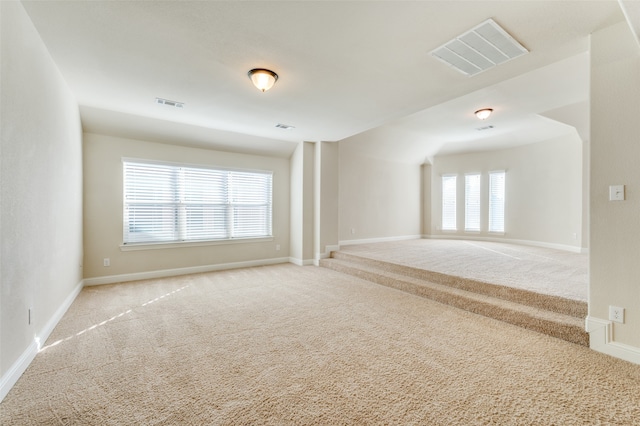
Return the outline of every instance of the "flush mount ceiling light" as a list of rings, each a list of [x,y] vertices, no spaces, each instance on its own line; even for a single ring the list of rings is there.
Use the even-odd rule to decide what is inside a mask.
[[[251,80],[256,87],[263,92],[267,91],[274,85],[278,78],[278,75],[274,72],[270,70],[257,68],[249,71],[248,75]]]
[[[485,108],[475,111],[475,115],[478,116],[476,117],[482,120],[486,120],[491,114],[493,111],[493,109],[489,108]]]

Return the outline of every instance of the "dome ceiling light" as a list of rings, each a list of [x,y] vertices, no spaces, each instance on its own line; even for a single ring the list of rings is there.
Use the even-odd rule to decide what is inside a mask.
[[[278,79],[278,75],[274,72],[270,70],[266,69],[257,68],[249,71],[248,75],[251,80],[256,87],[263,92],[269,90],[275,83]]]
[[[476,117],[482,120],[485,120],[492,114],[493,110],[494,109],[488,108],[484,108],[476,111],[475,112]]]

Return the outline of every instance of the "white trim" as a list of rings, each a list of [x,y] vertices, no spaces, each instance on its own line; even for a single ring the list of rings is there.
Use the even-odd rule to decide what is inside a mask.
[[[420,235],[408,235],[406,236],[384,237],[378,238],[374,238],[354,240],[345,240],[339,241],[339,246],[343,246],[361,244],[366,244],[382,242],[398,241],[420,239],[423,237]]]
[[[274,241],[275,237],[271,236],[266,237],[241,238],[218,240],[196,241],[177,241],[153,243],[138,243],[120,244],[120,250],[123,251],[153,250],[158,249],[171,249],[189,247],[194,247],[231,244],[252,243],[258,243]]]
[[[319,260],[327,258],[329,258],[332,251],[337,251],[340,249],[340,245],[326,245],[325,248],[325,252],[323,253],[315,253],[314,264],[319,267]]]
[[[197,168],[213,170],[241,172],[260,173],[274,175],[274,170],[237,168],[208,164],[196,163],[178,162],[129,157],[121,157],[121,164],[126,162],[131,163],[144,164],[175,167]]]
[[[454,235],[437,234],[433,235],[422,235],[422,239],[447,239],[470,240],[493,242],[500,242],[505,243],[540,247],[560,250],[583,254],[588,253],[588,248],[552,243],[529,240],[524,240],[500,238],[481,236],[474,236],[469,234],[461,235]]]
[[[289,258],[289,262],[298,266],[310,266],[314,264],[314,260],[312,259],[301,259],[290,257]]]
[[[38,335],[39,345],[44,344],[54,329],[72,304],[81,291],[84,286],[84,280],[79,283],[76,286],[73,290],[59,307],[42,329]],[[38,346],[38,351],[40,348]]]
[[[26,370],[37,354],[39,345],[35,338],[32,342],[22,354],[3,376],[0,380],[0,403]]]
[[[84,279],[84,285],[89,286],[109,284],[148,279],[152,279],[191,274],[216,271],[221,270],[270,265],[284,263],[291,261],[286,257],[282,258],[276,258],[237,262],[199,266],[159,270],[107,276],[88,278]]]
[[[640,348],[613,341],[613,322],[589,316],[585,320],[586,331],[590,334],[590,348],[596,351],[640,365]]]
[[[39,351],[41,344],[47,340],[51,333],[78,295],[84,286],[84,282],[80,281],[59,307],[42,329],[34,337],[33,341],[9,369],[0,379],[0,403],[29,366]]]

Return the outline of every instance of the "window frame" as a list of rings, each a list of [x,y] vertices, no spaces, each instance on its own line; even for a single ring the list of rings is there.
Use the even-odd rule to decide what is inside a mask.
[[[186,247],[207,245],[230,244],[273,240],[273,171],[224,167],[209,165],[160,161],[146,159],[122,157],[122,198],[123,202],[122,211],[122,243],[120,247],[122,251],[177,247]],[[226,181],[228,185],[230,175],[252,174],[268,176],[268,189],[265,193],[268,197],[268,202],[260,204],[268,209],[264,219],[268,221],[265,225],[265,235],[237,236],[228,227],[233,225],[232,216],[229,212],[238,207],[240,203],[233,203],[230,199],[232,190],[226,186],[225,222],[226,238],[200,238],[192,239],[186,238],[186,229],[177,230],[187,222],[187,206],[199,205],[203,203],[190,203],[182,200],[183,190],[178,189],[173,191],[174,197],[174,209],[173,213],[174,217],[173,232],[175,238],[169,239],[138,241],[127,239],[127,227],[130,223],[127,208],[132,204],[127,199],[127,170],[126,163],[140,165],[167,167],[175,169],[201,170],[227,173]]]

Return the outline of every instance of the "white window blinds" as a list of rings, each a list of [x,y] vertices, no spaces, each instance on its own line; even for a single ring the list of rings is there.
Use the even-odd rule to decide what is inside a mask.
[[[457,177],[454,175],[446,175],[442,177],[442,230],[457,230],[456,203],[456,187]]]
[[[480,188],[481,178],[480,174],[467,174],[465,177],[465,231],[480,231]]]
[[[234,171],[137,162],[123,161],[124,181],[124,195],[123,236],[124,244],[216,240],[272,236],[272,174],[267,172]]]
[[[505,172],[503,171],[490,172],[489,174],[489,232],[504,232],[504,226],[505,194]]]

